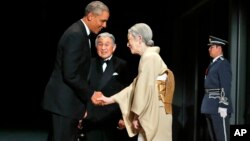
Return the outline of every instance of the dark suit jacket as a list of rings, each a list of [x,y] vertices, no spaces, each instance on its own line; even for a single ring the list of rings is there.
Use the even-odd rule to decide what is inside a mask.
[[[87,78],[90,66],[91,54],[88,37],[86,31],[84,24],[79,20],[71,25],[64,33],[61,38],[58,44],[57,53],[54,69],[45,90],[44,98],[42,104],[44,109],[60,115],[80,119],[85,111],[85,105],[87,96],[94,92],[88,87]]]
[[[90,100],[92,93],[89,97],[89,101],[87,105],[87,109],[88,115],[83,124],[85,130],[86,128],[86,141],[117,141],[115,136],[118,131],[117,127],[119,119],[121,119],[121,113],[118,104],[114,104],[103,106],[94,106]],[[125,61],[114,56],[113,56],[109,62],[105,72],[102,72],[102,68],[101,59],[97,58],[93,59],[91,63],[90,86],[93,90],[102,91],[104,95],[109,97],[123,89],[123,88],[129,84],[127,77],[128,70]]]

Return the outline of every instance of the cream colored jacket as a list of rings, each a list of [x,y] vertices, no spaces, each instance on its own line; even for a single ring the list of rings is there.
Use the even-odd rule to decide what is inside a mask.
[[[148,47],[143,54],[140,59],[138,70],[138,75],[130,85],[118,93],[112,96],[119,105],[122,112],[125,123],[129,136],[133,136],[139,133],[132,128],[133,113],[139,114],[139,119],[140,123],[146,134],[147,141],[150,141],[155,136],[157,127],[159,122],[159,93],[157,87],[156,88],[157,83],[156,78],[164,73],[168,70],[167,66],[159,55],[160,49],[159,47]]]

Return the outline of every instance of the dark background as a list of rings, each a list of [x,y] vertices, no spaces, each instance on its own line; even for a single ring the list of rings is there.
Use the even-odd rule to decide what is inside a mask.
[[[136,23],[141,22],[147,23],[153,30],[153,39],[156,45],[160,46],[161,50],[160,54],[168,66],[174,71],[176,79],[176,87],[174,99],[174,132],[174,140],[207,140],[206,130],[199,109],[203,92],[203,82],[204,72],[210,60],[209,59],[207,49],[208,35],[215,35],[229,41],[229,34],[235,34],[237,38],[232,40],[240,41],[239,28],[236,32],[232,31],[232,27],[238,24],[231,24],[229,19],[235,15],[242,15],[239,11],[243,10],[238,4],[242,1],[242,6],[249,10],[245,13],[249,13],[250,5],[246,0],[156,0],[152,1],[138,0],[102,0],[110,9],[110,17],[107,28],[103,30],[112,33],[116,38],[117,48],[115,55],[127,60],[130,65],[130,71],[128,76],[132,80],[137,73],[137,68],[139,56],[131,55],[130,50],[126,47],[127,39],[127,29]],[[42,129],[47,130],[49,122],[47,113],[43,111],[40,105],[43,95],[44,89],[52,71],[56,54],[57,42],[67,27],[82,17],[84,13],[84,7],[92,0],[53,0],[19,1],[15,0],[2,3],[1,18],[1,76],[0,113],[0,129]],[[235,118],[246,116],[245,123],[249,123],[249,81],[250,79],[246,79],[245,94],[236,93],[235,95],[245,95],[242,100],[234,100],[240,103],[246,102],[246,106],[239,107],[236,109],[246,109],[245,113],[235,114]],[[246,66],[246,73],[242,76],[249,78],[249,70],[250,62],[248,61],[244,64],[235,63],[235,67]],[[249,27],[246,31],[246,43],[249,47],[250,41]],[[232,62],[237,60],[231,60],[227,49],[224,54]],[[241,73],[237,71],[237,80]],[[236,48],[242,47],[238,42]],[[248,17],[245,24],[250,23]],[[239,54],[240,59],[240,54],[236,52],[231,54]],[[246,50],[247,54],[249,54],[249,50]],[[239,17],[236,22],[240,21]]]
[[[4,4],[7,10],[3,12],[2,28],[3,32],[2,55],[1,54],[2,62],[2,92],[0,100],[1,106],[1,119],[0,123],[2,128],[27,128],[39,126],[43,127],[47,125],[47,114],[41,109],[40,104],[45,86],[48,80],[54,64],[54,59],[56,55],[56,51],[57,43],[64,30],[74,22],[82,18],[86,4],[91,0],[41,0],[36,2],[24,1],[12,1]],[[103,0],[109,7],[111,13],[107,28],[103,30],[111,33],[115,36],[118,47],[115,54],[126,60],[130,63],[130,74],[131,80],[136,74],[139,57],[131,55],[130,50],[126,47],[127,39],[127,29],[137,22],[144,22],[151,26],[154,33],[154,37],[155,45],[162,47],[161,51],[162,57],[166,60],[172,56],[165,50],[171,50],[172,19],[178,14],[178,8],[176,13],[172,12],[170,8],[176,3],[165,2],[158,0],[150,3],[142,0],[133,1],[131,0],[122,1],[112,0]]]

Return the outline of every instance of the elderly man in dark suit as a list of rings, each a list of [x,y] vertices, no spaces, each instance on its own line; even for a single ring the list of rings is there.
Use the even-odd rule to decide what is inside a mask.
[[[92,59],[90,72],[89,83],[90,87],[96,91],[100,91],[107,96],[111,96],[119,91],[129,84],[127,74],[128,74],[127,63],[126,61],[113,55],[113,54],[116,49],[115,38],[112,34],[106,32],[99,34],[96,38],[95,44],[97,51],[98,57]],[[81,122],[83,127],[84,135],[83,141],[120,141],[124,140],[128,141],[129,138],[127,134],[126,129],[119,129],[119,120],[122,120],[121,112],[118,105],[116,104],[111,105],[107,106],[95,106],[91,101],[92,94],[90,94],[88,100],[86,116]]]
[[[87,5],[85,9],[85,14],[82,19],[80,19],[71,25],[63,34],[58,44],[57,53],[54,69],[45,90],[44,98],[42,104],[43,108],[51,113],[52,117],[52,126],[49,140],[58,141],[76,141],[78,138],[78,127],[77,129],[78,122],[83,116],[84,112],[85,114],[86,106],[87,96],[95,92],[89,88],[87,82],[87,77],[89,72],[91,56],[90,41],[88,36],[91,32],[97,35],[101,30],[107,26],[107,22],[109,18],[109,9],[103,2],[99,1],[93,1]]]
[[[209,56],[213,59],[208,68],[206,72],[204,83],[205,93],[202,103],[201,108],[201,113],[205,114],[207,122],[209,133],[212,141],[229,141],[229,131],[230,121],[229,119],[232,112],[232,106],[230,94],[231,88],[232,75],[231,66],[228,60],[223,57],[223,47],[226,47],[227,41],[213,36],[209,36]]]

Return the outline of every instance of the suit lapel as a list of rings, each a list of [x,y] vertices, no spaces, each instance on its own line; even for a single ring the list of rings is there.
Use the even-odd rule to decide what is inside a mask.
[[[101,78],[103,74],[102,73],[102,69],[100,63],[100,61],[99,60],[95,58],[91,63],[91,69],[89,73],[89,83],[90,87],[94,89],[94,90],[98,90],[98,88],[100,84],[100,78]]]
[[[109,63],[105,71],[102,76],[99,84],[100,84],[98,88],[99,88],[100,91],[107,83],[112,77],[113,73],[116,69],[116,61],[114,57],[113,56]]]

